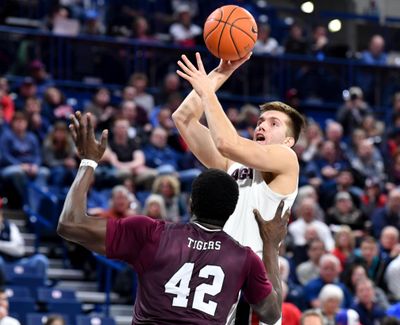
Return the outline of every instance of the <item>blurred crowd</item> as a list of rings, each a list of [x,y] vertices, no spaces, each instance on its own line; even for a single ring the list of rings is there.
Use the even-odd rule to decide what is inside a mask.
[[[322,122],[307,115],[307,126],[295,149],[301,165],[299,195],[293,208],[287,239],[281,248],[281,273],[286,295],[285,308],[300,317],[301,312],[314,307],[325,319],[325,324],[351,324],[337,321],[354,316],[354,310],[363,325],[376,324],[388,316],[400,317],[400,250],[400,92],[386,100],[392,103],[389,123],[378,118],[365,93],[372,81],[365,77],[355,86],[334,95],[343,98],[334,118]],[[120,218],[140,214],[173,222],[188,222],[190,187],[192,181],[204,168],[188,149],[172,122],[171,115],[182,102],[187,88],[174,72],[162,76],[163,83],[156,92],[149,91],[148,75],[140,72],[133,73],[126,84],[116,92],[102,86],[90,93],[90,98],[79,107],[73,106],[72,96],[64,89],[55,85],[43,62],[35,58],[26,67],[27,74],[20,83],[10,83],[6,77],[0,78],[0,191],[8,200],[8,208],[19,209],[28,201],[28,188],[34,185],[63,199],[76,173],[79,162],[68,128],[68,116],[78,109],[92,114],[98,134],[105,128],[110,130],[109,146],[96,171],[87,202],[89,214],[101,217]],[[54,32],[78,26],[81,34],[122,36],[147,41],[164,42],[169,39],[185,47],[201,44],[203,14],[211,11],[211,5],[199,6],[198,1],[149,1],[147,6],[158,4],[152,15],[147,15],[142,3],[122,0],[105,2],[105,11],[85,8],[82,1],[62,1],[51,9],[41,28]],[[273,39],[268,24],[259,24],[259,37],[254,52],[278,55],[282,53],[307,54],[317,57],[335,55],[337,49],[331,47],[326,27],[318,24],[306,40],[302,25],[292,23],[285,41]],[[253,104],[233,105],[224,107],[229,118],[241,135],[251,138],[260,112]],[[384,39],[379,35],[373,35],[368,49],[358,55],[359,60],[367,64],[380,65],[388,63]],[[19,261],[25,255],[22,249],[10,251],[2,242],[18,238],[19,244],[24,243],[5,217],[9,237],[0,232],[0,254],[6,261]],[[93,271],[93,264],[74,249],[69,253],[73,267],[84,267],[88,275]],[[301,110],[297,89],[289,89],[288,103]],[[118,283],[117,292],[129,295],[126,283]],[[37,258],[29,263],[39,262],[46,266],[47,261]],[[400,324],[387,317],[386,324]],[[77,20],[75,26],[68,20]]]

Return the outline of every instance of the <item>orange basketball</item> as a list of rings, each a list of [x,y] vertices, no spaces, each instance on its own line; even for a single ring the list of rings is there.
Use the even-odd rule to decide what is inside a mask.
[[[244,8],[234,5],[227,5],[219,8],[210,14],[205,23],[203,35],[205,43],[209,51],[216,57],[226,60],[237,60],[246,56],[253,48],[257,39],[257,25],[253,16]]]

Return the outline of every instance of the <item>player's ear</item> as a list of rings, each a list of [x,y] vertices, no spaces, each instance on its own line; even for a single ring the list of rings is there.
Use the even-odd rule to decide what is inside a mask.
[[[285,138],[284,143],[286,145],[291,148],[295,145],[295,141],[294,137],[289,136]]]

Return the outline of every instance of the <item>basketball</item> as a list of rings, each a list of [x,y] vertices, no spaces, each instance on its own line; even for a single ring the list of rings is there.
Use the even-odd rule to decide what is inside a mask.
[[[219,8],[210,14],[205,23],[203,35],[205,43],[209,51],[216,57],[226,60],[238,60],[246,56],[253,48],[257,39],[257,25],[253,16],[245,9],[241,7],[233,5],[227,5]]]

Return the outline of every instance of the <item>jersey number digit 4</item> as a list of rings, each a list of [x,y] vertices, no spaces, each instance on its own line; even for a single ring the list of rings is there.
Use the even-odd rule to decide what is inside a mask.
[[[208,303],[204,302],[204,295],[209,295],[214,296],[221,292],[225,275],[221,267],[213,265],[207,265],[202,268],[199,273],[199,277],[207,279],[210,275],[214,277],[212,284],[202,284],[196,287],[193,300],[192,308],[199,310],[214,317],[217,306],[217,303],[211,300]],[[188,301],[188,297],[190,294],[189,284],[192,277],[194,267],[194,263],[185,263],[169,280],[165,285],[165,292],[175,295],[172,302],[172,306],[179,307],[187,307]]]

